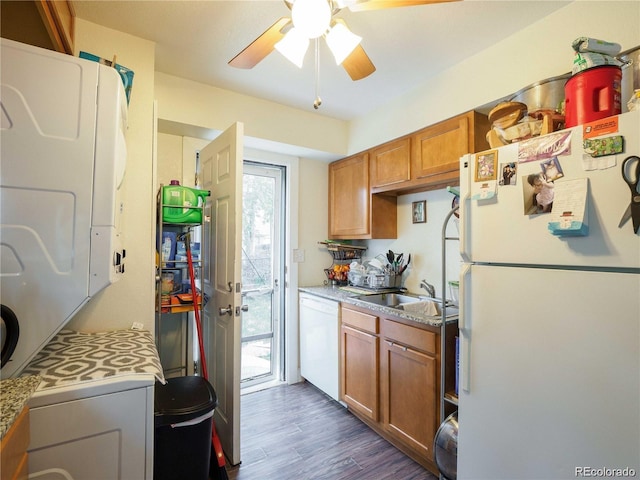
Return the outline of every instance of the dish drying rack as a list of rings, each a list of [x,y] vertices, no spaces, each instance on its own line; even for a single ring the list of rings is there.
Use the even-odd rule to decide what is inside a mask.
[[[374,273],[364,274],[348,271],[348,277],[349,285],[363,288],[374,291],[386,291],[390,289],[396,290],[402,287],[402,276],[394,273]]]
[[[333,259],[332,265],[328,268],[324,269],[328,281],[333,284],[343,286],[348,285],[349,281],[348,275],[349,271],[349,264],[356,260],[360,260],[367,247],[350,245],[327,241],[317,242],[326,246]]]

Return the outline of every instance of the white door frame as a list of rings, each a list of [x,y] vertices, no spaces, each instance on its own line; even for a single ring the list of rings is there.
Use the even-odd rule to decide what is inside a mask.
[[[293,251],[298,248],[298,225],[299,161],[298,157],[279,154],[248,148],[244,148],[244,159],[256,163],[264,163],[286,167],[286,175],[285,179],[286,187],[285,209],[287,213],[284,218],[285,226],[285,242],[287,242],[283,260],[285,264],[286,273],[281,285],[285,290],[284,309],[286,338],[284,350],[285,356],[285,379],[288,384],[293,384],[301,381],[299,362],[298,294],[298,263],[293,261]]]

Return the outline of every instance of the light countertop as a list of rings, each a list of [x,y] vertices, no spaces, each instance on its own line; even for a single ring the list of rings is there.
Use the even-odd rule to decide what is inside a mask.
[[[41,378],[37,375],[28,375],[19,377],[7,379],[0,381],[0,438],[3,438],[27,403],[29,399],[41,382]]]
[[[300,287],[299,291],[315,295],[323,298],[364,308],[386,315],[390,315],[411,321],[434,327],[439,327],[443,324],[441,315],[435,316],[428,316],[413,312],[406,311],[396,308],[379,305],[357,299],[356,297],[364,294],[350,287],[328,286],[311,286],[309,287]],[[451,316],[447,318],[447,323],[457,321],[457,316]],[[378,293],[372,291],[366,293]]]

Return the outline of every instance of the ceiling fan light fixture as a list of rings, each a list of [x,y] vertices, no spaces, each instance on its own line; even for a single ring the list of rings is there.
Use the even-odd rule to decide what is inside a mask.
[[[331,17],[331,8],[327,0],[295,0],[292,7],[292,20],[295,28],[310,39],[316,38],[326,33],[329,28]]]
[[[274,47],[286,58],[300,68],[302,68],[304,57],[309,45],[309,39],[295,27],[292,27],[280,41],[276,43]]]
[[[326,42],[334,57],[337,65],[340,65],[353,51],[360,43],[363,38],[350,31],[343,23],[336,23],[326,36]]]

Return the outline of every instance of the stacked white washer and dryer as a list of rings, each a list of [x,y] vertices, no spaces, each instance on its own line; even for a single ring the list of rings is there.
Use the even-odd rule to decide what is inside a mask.
[[[29,403],[31,419],[29,457],[30,477],[48,480],[98,478],[151,479],[153,459],[153,385],[162,373],[153,368],[137,369],[137,360],[128,357],[126,349],[113,351],[100,359],[109,369],[93,363],[92,374],[76,375],[79,365],[59,350],[59,358],[35,357],[45,351],[48,344],[59,342],[61,330],[92,296],[124,275],[125,256],[120,227],[122,211],[121,188],[126,162],[127,101],[120,76],[113,67],[4,39],[1,43],[0,236],[0,282],[2,310],[2,379],[20,376],[25,370],[56,381],[43,381]],[[142,333],[152,365],[158,360],[152,335]]]

